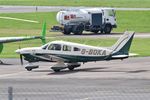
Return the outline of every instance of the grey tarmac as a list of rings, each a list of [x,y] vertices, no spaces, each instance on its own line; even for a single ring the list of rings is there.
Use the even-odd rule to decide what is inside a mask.
[[[30,72],[26,71],[23,66],[20,65],[19,59],[1,59],[5,62],[7,62],[7,64],[0,65],[0,97],[3,100],[7,100],[7,87],[12,86],[14,91],[13,96],[14,94],[14,100],[149,100],[150,96],[150,57],[134,57],[122,61],[118,60],[112,61],[105,61],[93,62],[87,63],[78,68],[73,71],[68,71],[67,69],[61,72],[57,73],[53,72],[49,67],[56,63],[38,63],[41,67]]]
[[[77,38],[121,38],[119,37],[123,35],[123,31],[122,33],[114,33],[114,32],[110,34],[100,34],[102,33],[95,34],[88,32],[89,33],[85,32],[81,35],[72,35],[74,34],[68,35],[64,35],[61,33],[57,34],[59,33],[55,34],[50,35],[53,37],[48,37],[46,38],[59,37],[61,38],[62,37],[65,38],[63,37]],[[136,33],[136,31],[134,37],[137,38],[150,38],[150,33]]]
[[[68,71],[70,70],[66,69],[60,72],[56,73],[51,70],[50,67],[54,65],[56,63],[46,62],[39,62],[34,64],[39,66],[41,67],[37,69],[33,69],[33,71],[26,71],[23,66],[20,65],[20,61],[21,60],[13,58],[3,59],[1,60],[8,63],[0,66],[0,79],[54,79],[62,79],[62,78],[66,79],[70,78],[85,79],[123,79],[150,79],[150,57],[133,57],[123,60],[104,61],[92,62],[90,62],[86,63],[81,65],[81,67],[77,68],[73,71]],[[24,65],[28,63],[26,62],[24,62]]]
[[[13,91],[14,100],[149,100],[150,96],[150,57],[138,57],[134,58],[130,58],[122,61],[118,60],[114,61],[109,61],[93,62],[87,63],[78,68],[74,71],[68,71],[67,69],[63,71],[58,73],[54,73],[50,68],[55,63],[46,63],[40,62],[38,63],[41,67],[30,72],[26,71],[23,66],[20,65],[19,59],[1,59],[7,64],[0,65],[0,100],[8,100],[8,87],[13,87]],[[0,13],[10,13],[38,12],[44,12],[57,11],[61,9],[67,9],[62,7],[50,7],[22,6],[0,6]],[[150,10],[150,8],[116,8],[116,10]],[[71,35],[67,37],[82,37],[80,38],[88,37],[97,38],[97,35],[90,35],[86,35],[78,36]],[[98,37],[113,37],[118,38],[122,34],[114,34],[112,35],[102,35]],[[135,37],[150,38],[150,34],[136,34]]]

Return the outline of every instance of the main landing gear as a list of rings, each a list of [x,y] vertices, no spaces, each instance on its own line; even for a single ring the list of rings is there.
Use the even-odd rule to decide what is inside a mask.
[[[0,64],[5,64],[1,61],[0,59]]]
[[[51,69],[55,72],[60,72],[62,70],[67,68],[71,71],[73,71],[76,67],[80,67],[81,64],[79,63],[72,63],[64,64],[64,62],[60,62],[51,67]],[[32,69],[35,69],[40,67],[38,65],[34,65],[31,63],[29,63],[29,64],[25,66],[25,69],[28,71],[32,71]]]
[[[30,63],[31,64],[26,65],[25,68],[27,71],[32,71],[32,69],[35,69],[40,67],[38,65],[34,65]]]
[[[65,65],[62,61],[61,63],[58,63],[52,67],[50,68],[55,72],[59,72],[64,69],[68,68],[71,72],[72,71],[75,69],[73,68],[80,67],[81,64],[79,63],[69,63]]]

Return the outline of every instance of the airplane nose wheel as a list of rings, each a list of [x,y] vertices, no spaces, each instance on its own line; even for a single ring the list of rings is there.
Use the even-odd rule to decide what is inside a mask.
[[[32,68],[26,68],[27,71],[32,71]]]
[[[32,69],[35,69],[40,67],[38,65],[34,65],[30,63],[29,64],[25,66],[25,69],[28,71],[32,71]]]

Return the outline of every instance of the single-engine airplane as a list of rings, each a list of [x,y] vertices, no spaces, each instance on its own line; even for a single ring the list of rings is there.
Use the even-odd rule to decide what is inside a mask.
[[[51,68],[53,71],[58,72],[62,70],[67,68],[70,70],[75,70],[73,69],[80,66],[82,62],[84,63],[94,61],[100,61],[107,60],[105,61],[112,60],[120,59],[122,60],[129,57],[129,51],[133,37],[134,37],[134,32],[126,31],[123,35],[113,46],[109,47],[98,47],[81,44],[69,42],[61,41],[53,41],[46,44],[40,47],[24,48],[16,50],[16,53],[20,54],[21,63],[23,59],[22,56],[24,56],[24,60],[28,61],[30,63],[25,67],[28,71],[32,71],[30,70],[40,67],[37,65],[33,65],[32,63],[41,61],[52,62],[56,62],[58,63],[51,67]]]
[[[3,50],[3,46],[4,48],[3,44],[6,43],[14,42],[23,41],[35,39],[41,39],[43,44],[47,43],[46,42],[45,38],[46,32],[46,23],[44,23],[43,26],[42,33],[41,31],[41,36],[26,36],[22,37],[24,36],[20,37],[0,37],[0,54]],[[3,63],[1,60],[0,63]]]

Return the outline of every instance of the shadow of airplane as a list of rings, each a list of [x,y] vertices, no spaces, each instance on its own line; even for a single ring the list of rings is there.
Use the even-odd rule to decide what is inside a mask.
[[[117,72],[130,73],[140,73],[150,71],[148,70],[134,70],[130,71],[118,70],[108,70],[107,71],[108,67],[97,67],[93,68],[82,68],[76,69],[72,71],[68,70],[63,70],[59,72],[54,72],[51,70],[35,70],[31,72],[48,72],[47,76],[48,75],[58,75],[71,74],[79,72]]]
[[[48,74],[49,75],[56,75],[65,74],[69,74],[79,72],[84,72],[88,71],[93,70],[106,69],[108,67],[99,67],[95,68],[88,68],[76,69],[72,71],[68,70],[63,70],[59,72],[55,72],[51,70],[34,70],[31,72],[53,72]]]
[[[31,72],[52,72],[52,70],[34,70]]]
[[[4,63],[0,63],[0,65],[14,65],[12,64]]]

